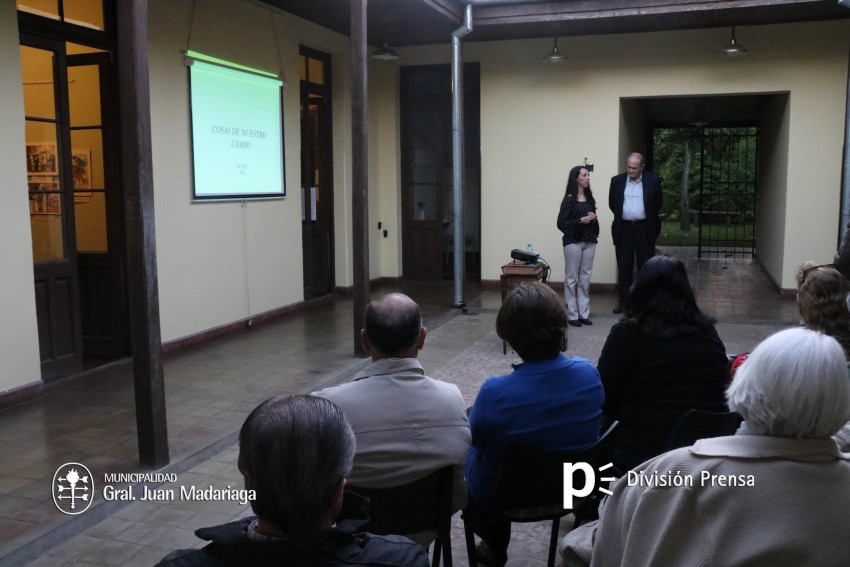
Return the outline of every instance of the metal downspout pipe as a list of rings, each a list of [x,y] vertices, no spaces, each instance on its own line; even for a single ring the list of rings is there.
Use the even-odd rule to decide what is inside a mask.
[[[845,128],[841,184],[841,210],[838,242],[841,242],[850,222],[850,54],[848,57],[848,75],[847,92],[845,106]]]
[[[463,226],[463,189],[465,165],[464,152],[463,105],[463,65],[461,43],[461,39],[472,31],[472,4],[466,4],[463,25],[452,33],[452,146],[453,168],[453,192],[454,250],[454,307],[467,312],[463,294],[463,288],[465,277],[465,242]]]

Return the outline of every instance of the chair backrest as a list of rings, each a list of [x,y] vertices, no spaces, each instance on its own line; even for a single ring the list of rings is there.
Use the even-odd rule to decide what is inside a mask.
[[[382,535],[393,534],[404,535],[431,530],[445,530],[447,536],[452,514],[452,481],[453,473],[451,465],[440,469],[421,479],[408,484],[389,488],[367,488],[350,485],[347,489],[369,499],[369,521],[365,531]]]
[[[684,413],[672,430],[668,443],[669,450],[692,445],[700,439],[731,435],[735,433],[743,419],[737,412],[710,412],[694,409],[690,409]]]
[[[596,470],[611,462],[611,445],[613,438],[612,433],[619,423],[614,422],[595,443],[581,450],[570,452],[551,451],[525,446],[514,446],[509,448],[499,472],[496,484],[496,505],[503,514],[510,516],[529,516],[538,515],[542,517],[563,511],[563,497],[564,463],[586,462]],[[601,475],[596,473],[596,479],[599,483]],[[523,509],[530,513],[520,513]]]

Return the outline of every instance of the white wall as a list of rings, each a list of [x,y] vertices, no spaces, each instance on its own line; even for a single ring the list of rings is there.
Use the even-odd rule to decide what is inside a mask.
[[[0,179],[0,199],[4,205],[0,209],[0,257],[2,261],[0,272],[0,360],[0,393],[41,380],[34,288],[32,246],[27,188],[24,125],[24,108],[21,84],[21,69],[16,7],[14,0],[0,0],[0,78],[0,129],[3,133],[4,151],[0,153],[0,171],[5,172]]]
[[[729,29],[721,29],[563,38],[559,46],[571,59],[563,65],[550,65],[540,59],[551,47],[551,39],[466,44],[465,60],[481,62],[482,188],[482,279],[496,280],[510,250],[530,242],[553,266],[553,280],[563,279],[563,257],[555,221],[568,170],[586,158],[596,166],[590,182],[600,206],[601,233],[592,281],[614,284],[617,271],[609,228],[612,216],[606,205],[610,177],[623,170],[624,137],[630,145],[640,133],[627,104],[621,108],[621,99],[669,96],[790,92],[788,119],[788,159],[763,179],[787,182],[786,186],[770,186],[768,194],[787,201],[784,235],[773,227],[766,236],[780,239],[778,257],[767,265],[772,275],[785,289],[794,287],[794,269],[809,257],[827,261],[835,250],[839,218],[839,195],[850,22],[837,21],[737,28],[737,40],[750,51],[745,57],[730,60],[719,51],[729,40]],[[447,48],[433,46],[400,50],[405,65],[450,62]]]
[[[401,150],[399,114],[399,87],[398,62],[390,61],[370,60],[369,71],[370,135],[369,142],[369,191],[370,199],[369,214],[370,270],[372,277],[395,277],[401,274],[401,199],[400,182]],[[383,230],[387,230],[388,237],[383,237]],[[382,229],[377,228],[379,221],[382,225]]]
[[[348,92],[344,73],[338,71],[348,66],[346,38],[256,3],[213,0],[202,2],[153,0],[150,9],[150,55],[152,131],[159,288],[163,341],[168,341],[220,326],[303,300],[302,250],[301,245],[299,43],[331,53],[334,58],[335,93]],[[284,133],[287,198],[283,200],[213,203],[192,203],[190,133],[187,71],[180,51],[186,49],[191,25],[191,50],[265,70],[280,71],[288,85],[284,90]],[[335,149],[335,203],[337,220],[337,261],[346,256],[345,219],[350,216],[345,205],[350,157],[343,132],[347,132],[345,105],[334,99],[334,130],[341,147]]]
[[[756,197],[756,207],[758,222],[756,227],[757,255],[768,274],[783,274],[783,269],[786,228],[787,192],[787,164],[789,160],[789,97],[785,94],[773,96],[764,109],[759,139],[759,191]],[[774,281],[778,283],[778,278],[774,276]]]

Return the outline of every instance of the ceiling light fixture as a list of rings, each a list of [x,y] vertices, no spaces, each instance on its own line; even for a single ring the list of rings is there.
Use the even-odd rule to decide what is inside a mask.
[[[558,48],[557,37],[554,37],[554,42],[553,49],[547,54],[543,58],[543,60],[552,63],[558,63],[568,60],[567,56],[560,52]]]
[[[729,57],[737,57],[743,55],[747,53],[747,49],[742,46],[736,42],[735,33],[735,28],[733,25],[731,39],[729,44],[722,48],[722,51]]]
[[[400,58],[399,54],[386,42],[372,54],[372,58],[381,60],[385,61],[396,60]]]
[[[384,61],[398,60],[400,57],[398,53],[391,47],[386,39],[386,35],[389,28],[389,15],[387,10],[385,9],[382,16],[381,29],[384,41],[382,46],[377,49],[372,55],[372,58]]]

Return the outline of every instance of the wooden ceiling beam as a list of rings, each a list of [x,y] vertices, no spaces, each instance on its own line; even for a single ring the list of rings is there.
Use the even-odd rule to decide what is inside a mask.
[[[446,17],[459,24],[463,21],[464,11],[465,4],[460,3],[456,0],[422,0],[424,4],[430,7],[430,8]]]
[[[673,15],[694,12],[726,12],[744,9],[762,9],[790,7],[799,8],[806,5],[823,5],[823,0],[733,0],[722,2],[699,0],[612,0],[608,1],[596,0],[562,1],[534,2],[475,7],[474,19],[476,24],[487,25],[501,25],[550,21],[562,21],[585,20]]]

